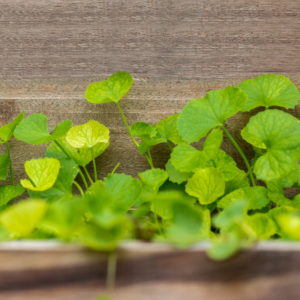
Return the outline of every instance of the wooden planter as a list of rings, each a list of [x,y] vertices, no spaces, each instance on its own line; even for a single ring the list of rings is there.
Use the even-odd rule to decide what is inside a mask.
[[[251,250],[241,252],[232,258],[222,262],[216,262],[209,259],[205,252],[208,244],[202,243],[188,250],[175,250],[170,246],[162,244],[135,243],[125,243],[119,248],[116,281],[115,300],[180,300],[184,299],[195,300],[201,299],[210,300],[267,300],[300,299],[300,243],[262,242],[258,244]],[[90,300],[99,295],[105,293],[106,267],[107,254],[88,251],[78,246],[57,244],[50,242],[13,242],[1,244],[0,249],[0,299],[13,300],[25,299]]]

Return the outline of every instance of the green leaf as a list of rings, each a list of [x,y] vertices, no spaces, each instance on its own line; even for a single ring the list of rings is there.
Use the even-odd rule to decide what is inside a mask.
[[[5,180],[7,177],[8,173],[8,169],[10,165],[10,159],[8,154],[5,154],[0,156],[0,180]]]
[[[167,240],[176,245],[177,247],[182,248],[188,247],[197,242],[201,240],[204,240],[209,238],[211,234],[210,227],[211,229],[211,221],[209,209],[205,209],[199,206],[193,206],[188,203],[178,202],[173,203],[173,211],[174,217],[171,226],[167,228],[166,233]]]
[[[183,142],[184,142],[182,138],[179,134],[179,132],[177,128],[177,125],[179,114],[175,114],[168,117],[162,120],[155,125],[155,129],[157,130],[157,137],[164,140],[164,142],[169,141],[173,142],[175,144],[179,144]]]
[[[186,192],[190,195],[197,197],[199,201],[202,205],[206,205],[211,203],[217,200],[217,198],[223,195],[225,191],[225,183],[223,174],[215,168],[206,168],[200,170],[194,174],[192,178],[188,180],[186,187]]]
[[[15,130],[14,134],[17,139],[33,145],[45,144],[56,140],[67,133],[73,124],[70,120],[66,120],[61,123],[55,127],[54,131],[50,134],[47,127],[47,117],[44,115],[35,113],[22,121]]]
[[[0,144],[4,143],[9,141],[13,134],[16,128],[24,118],[24,113],[25,113],[24,111],[18,115],[11,123],[5,125],[0,128]]]
[[[207,167],[208,161],[214,157],[217,153],[222,142],[223,135],[221,129],[216,129],[211,131],[211,132],[206,139],[204,143],[202,151],[200,151],[193,147],[185,143],[180,144],[174,148],[171,157],[171,163],[175,168],[177,170],[181,172],[195,172],[203,168]]]
[[[223,126],[226,120],[240,111],[247,101],[247,97],[243,90],[230,86],[225,89],[213,91],[210,92],[203,98],[190,101],[184,108],[181,113],[178,120],[178,130],[183,139],[189,143],[196,142],[206,135],[212,128]]]
[[[112,198],[111,209],[117,212],[122,212],[124,213],[128,211],[130,207],[134,205],[140,195],[141,191],[141,183],[137,180],[128,175],[122,174],[114,174],[111,176],[109,176],[104,179],[104,183],[109,196]]]
[[[79,241],[84,245],[89,248],[94,250],[111,251],[117,248],[120,241],[125,237],[129,230],[131,225],[126,218],[121,218],[119,222],[108,228],[103,228],[91,223],[85,225],[83,228],[79,237]]]
[[[259,239],[269,239],[272,235],[276,234],[277,230],[276,224],[274,222],[268,215],[268,214],[257,213],[255,214],[247,217],[245,221],[245,222],[254,232]]]
[[[252,144],[254,149],[267,149],[267,147],[263,141],[259,138],[253,134],[248,131],[248,127],[247,126],[241,131],[241,135],[245,141],[246,140],[248,143]],[[260,156],[264,154],[265,153],[261,153]],[[255,152],[257,152],[256,150]]]
[[[25,170],[30,179],[30,181],[26,179],[21,180],[21,185],[25,188],[35,191],[44,191],[50,188],[54,185],[58,175],[60,167],[60,163],[57,159],[51,158],[41,158],[39,159],[33,159],[29,161],[26,161],[25,166]]]
[[[150,200],[150,198],[156,195],[160,186],[168,179],[168,175],[166,171],[159,169],[151,169],[139,174],[138,174],[141,180],[142,187],[141,192],[141,193],[138,200],[135,204],[135,206],[139,206],[143,203]]]
[[[237,169],[237,172],[234,178],[226,182],[225,192],[225,196],[226,195],[236,190],[244,187],[248,187],[250,186],[249,181],[245,172],[239,169]]]
[[[109,77],[107,80],[100,82],[96,82],[89,85],[85,93],[85,97],[87,100],[89,102],[98,104],[112,102],[118,102],[123,96],[127,94],[131,87],[133,82],[132,76],[126,72],[117,72]]]
[[[258,179],[267,181],[283,177],[293,170],[298,161],[300,154],[300,124],[298,120],[289,114],[274,109],[261,112],[251,118],[247,126],[246,127],[248,132],[262,141],[266,146],[268,150],[265,154],[258,158],[255,164],[254,171]],[[251,143],[251,140],[246,140]]]
[[[103,125],[96,121],[92,120],[87,123],[77,126],[73,126],[68,132],[66,138],[67,142],[74,148],[90,148],[94,147],[97,143],[108,143],[109,139],[109,129]]]
[[[40,200],[31,199],[29,200],[22,201],[4,210],[0,215],[0,223],[9,231],[14,233],[20,237],[28,237],[33,231],[37,226],[44,215],[47,209],[47,203]]]
[[[151,125],[147,123],[143,122],[135,122],[137,123],[133,123],[131,127],[132,134],[138,137],[143,140],[143,139],[147,139],[151,140],[151,139],[156,137],[157,132],[155,128]]]
[[[192,172],[183,172],[176,170],[172,163],[170,158],[166,165],[166,170],[168,174],[169,178],[169,180],[175,183],[177,183],[179,184],[185,181],[186,181],[192,177],[194,173]]]
[[[268,108],[272,106],[279,106],[287,108],[294,108],[294,106],[298,104],[298,102],[300,95],[296,86],[286,77],[282,75],[272,74],[263,74],[253,79],[245,80],[244,82],[240,83],[238,87],[244,91],[247,95],[248,99],[244,107],[243,106],[242,112],[249,111],[257,107],[262,106]]]
[[[227,195],[221,199],[218,203],[218,207],[220,208],[224,208],[228,206],[228,205],[241,199],[244,199],[248,201],[248,210],[252,210],[259,209],[264,207],[268,204],[270,200],[268,197],[268,191],[266,188],[259,186],[255,187],[247,187],[236,190]]]
[[[207,253],[208,257],[214,260],[219,261],[225,260],[231,257],[237,253],[241,247],[241,242],[238,236],[238,235],[233,232],[229,232],[218,236],[213,242],[212,246],[207,250]]]
[[[51,188],[46,190],[42,192],[38,192],[29,190],[29,195],[33,198],[39,198],[47,200],[49,202],[58,202],[63,200],[67,198],[73,198],[72,191],[72,186],[75,179],[79,171],[77,166],[73,160],[69,159],[61,159],[60,162],[61,167],[60,167],[57,179],[56,179],[55,183]]]
[[[174,215],[174,206],[173,208],[174,203],[183,203],[189,205],[193,204],[195,201],[195,199],[189,196],[181,191],[175,190],[170,190],[168,191],[164,191],[160,192],[155,196],[151,199],[151,211],[155,213],[161,217],[165,220],[168,220],[173,219]]]
[[[72,238],[72,234],[79,225],[82,217],[83,212],[82,203],[82,199],[73,197],[62,201],[50,204],[46,213],[40,223],[38,227],[43,231],[53,234],[66,241],[68,241]]]
[[[283,187],[292,187],[295,183],[297,187],[300,186],[300,165],[296,165],[292,170],[291,172],[286,175],[286,176],[282,178],[283,183]]]
[[[26,190],[19,185],[14,186],[8,185],[2,185],[4,186],[0,186],[0,205],[4,205],[8,203],[8,202],[16,197],[20,196],[20,195]]]
[[[81,166],[85,166],[90,162],[92,161],[92,156],[91,149],[87,148],[81,148],[79,151],[78,149],[71,146],[66,140],[66,136],[63,136],[57,140],[71,159],[73,159],[77,165]],[[46,157],[51,157],[60,160],[68,158],[66,155],[60,148],[56,143],[52,143],[47,149],[46,153]],[[110,144],[111,143],[97,143],[93,148],[94,157],[96,158],[104,152]]]
[[[213,167],[219,170],[224,176],[224,180],[227,181],[234,179],[237,173],[237,167],[235,162],[232,157],[228,156],[225,152],[219,149],[216,153],[216,154],[211,160],[206,163],[205,167]]]

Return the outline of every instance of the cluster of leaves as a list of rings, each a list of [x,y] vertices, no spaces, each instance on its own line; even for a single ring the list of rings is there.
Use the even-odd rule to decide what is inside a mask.
[[[53,238],[80,243],[94,250],[113,251],[124,238],[173,243],[176,247],[185,248],[204,240],[212,242],[207,254],[213,259],[220,260],[230,257],[240,249],[251,247],[258,239],[277,239],[300,240],[300,198],[298,194],[292,201],[284,196],[284,187],[300,187],[300,169],[298,162],[300,155],[300,121],[277,107],[294,108],[298,103],[300,94],[294,84],[283,75],[267,74],[243,82],[237,87],[230,86],[224,89],[212,91],[202,98],[190,101],[179,114],[170,116],[153,125],[143,122],[137,122],[129,126],[119,103],[121,99],[131,88],[133,81],[131,75],[125,72],[117,72],[104,81],[91,84],[84,95],[89,102],[97,104],[115,102],[120,112],[132,140],[149,163],[150,169],[139,174],[139,179],[123,174],[114,173],[119,165],[103,180],[98,179],[95,158],[102,154],[109,145],[109,129],[95,121],[72,127],[71,121],[67,120],[56,126],[51,135],[47,127],[47,118],[42,114],[34,114],[23,120],[23,112],[13,122],[0,128],[0,143],[6,143],[8,152],[0,157],[0,180],[5,180],[11,168],[12,184],[0,186],[0,225],[1,239],[45,239]],[[13,134],[17,139],[33,145],[51,143],[48,147],[44,158],[28,160],[24,166],[29,179],[21,180],[21,185],[14,185],[8,142]],[[226,120],[238,113],[247,112],[258,107],[266,108],[251,117],[245,128],[241,131],[241,137],[254,147],[255,157],[249,162],[236,141],[226,127]],[[154,167],[150,147],[164,142],[170,149],[170,158],[164,170]],[[247,173],[237,167],[234,159],[220,149],[224,134],[228,137],[244,160]],[[31,198],[12,205],[11,199],[23,193],[26,188]],[[93,180],[86,167],[92,161],[94,169]],[[75,181],[78,173],[84,184],[84,189]],[[80,190],[80,196],[72,193],[73,184]],[[193,143],[203,144],[201,151]]]

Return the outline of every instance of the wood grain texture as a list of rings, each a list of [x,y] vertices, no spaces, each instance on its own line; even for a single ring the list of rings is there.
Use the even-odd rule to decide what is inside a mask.
[[[267,72],[281,73],[288,76],[300,87],[299,65],[300,5],[298,0],[256,0],[252,1],[238,0],[184,0],[153,1],[141,0],[63,0],[34,0],[20,1],[2,0],[0,7],[0,126],[10,121],[20,112],[26,109],[26,115],[36,112],[43,112],[49,117],[49,129],[68,117],[77,125],[94,118],[111,129],[111,145],[103,155],[97,159],[101,179],[118,163],[122,163],[117,172],[125,172],[134,176],[148,167],[146,160],[140,156],[126,133],[126,129],[114,103],[96,106],[86,102],[84,92],[89,83],[105,79],[111,74],[120,70],[129,71],[134,77],[134,86],[121,103],[130,124],[142,120],[154,124],[168,115],[179,112],[188,101],[205,95],[208,91],[238,84],[243,80]],[[11,145],[17,182],[25,176],[23,165],[26,159],[42,157],[47,146],[31,146],[12,139]],[[236,115],[227,122],[228,128],[239,143],[250,160],[254,152],[238,135],[252,114]],[[154,166],[163,167],[169,156],[169,149],[165,145],[153,147]],[[244,163],[228,139],[224,138],[222,148],[235,158],[239,167],[245,169]],[[298,107],[293,113],[297,118],[300,112]],[[5,152],[5,148],[0,145],[0,154]]]
[[[211,261],[206,255],[207,244],[199,244],[189,250],[174,250],[169,245],[140,243],[133,242],[121,245],[118,252],[118,257],[115,294],[113,298],[117,300],[162,300],[179,300],[187,298],[193,300],[203,299],[212,300],[267,300],[298,299],[300,295],[300,268],[299,243],[265,242],[260,243],[250,250],[244,251],[230,259],[222,262]],[[42,283],[38,280],[34,286],[18,285],[18,269],[13,269],[16,275],[15,286],[0,289],[0,298],[10,300],[38,300],[56,299],[61,300],[82,300],[93,299],[101,294],[105,293],[105,264],[99,264],[99,270],[98,274],[87,273],[79,280],[60,276],[60,283],[56,278],[53,268],[64,270],[63,265],[72,264],[72,259],[66,258],[66,252],[73,258],[77,255],[77,261],[95,261],[95,256],[92,252],[90,258],[77,248],[71,249],[68,245],[65,253],[62,246],[60,250],[16,250],[10,255],[21,256],[25,259],[23,265],[30,266],[26,262],[26,255],[30,260],[34,252],[39,256],[37,261],[44,265],[44,270],[49,270],[49,281]],[[27,277],[36,278],[40,273],[35,269],[27,269]],[[52,262],[52,270],[43,260],[52,257],[57,259]],[[0,249],[0,260],[5,257],[6,252]],[[0,278],[2,282],[6,271],[1,271]]]

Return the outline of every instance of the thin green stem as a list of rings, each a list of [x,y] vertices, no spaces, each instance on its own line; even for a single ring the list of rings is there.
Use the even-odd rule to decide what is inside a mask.
[[[222,128],[228,137],[234,145],[242,157],[247,167],[250,177],[252,184],[255,188],[256,185],[254,177],[252,172],[251,167],[246,157],[241,149],[234,139],[224,126],[222,126]]]
[[[107,271],[107,275],[106,286],[108,296],[109,294],[111,297],[114,291],[115,281],[116,272],[117,260],[117,250],[115,250],[109,253]]]
[[[94,154],[93,147],[91,147],[91,151],[93,163],[94,171],[95,183],[97,180],[97,170]]]
[[[122,116],[124,122],[126,126],[128,132],[132,140],[137,147],[139,147],[139,145],[133,136],[130,128],[127,121],[125,116],[123,112],[119,103],[118,102],[116,103]]]
[[[120,163],[118,163],[113,170],[111,174],[112,176],[114,174],[118,167],[119,167]]]
[[[160,235],[164,236],[163,232],[162,231],[161,227],[158,220],[157,214],[154,212],[154,215],[155,223],[158,228]]]
[[[81,170],[78,164],[76,164],[76,162],[74,163],[77,165],[80,175],[82,179],[86,189],[88,189],[88,186],[85,178],[84,175]],[[60,144],[59,142],[55,140],[54,142],[55,142],[57,146],[61,149],[68,158],[72,159],[65,150]]]
[[[152,170],[154,167],[151,154],[150,149],[148,149],[149,161],[148,161]]]
[[[83,168],[85,172],[85,173],[89,180],[92,185],[94,183],[90,175],[89,175],[88,171],[84,165]]]
[[[84,193],[79,184],[75,181],[73,181],[73,184],[76,185],[76,186],[80,192],[80,193],[83,198],[84,194]]]
[[[7,153],[9,157],[10,163],[10,169],[11,183],[13,187],[15,185],[13,171],[12,166],[12,162],[11,157],[10,150],[8,142],[5,142],[7,150]],[[15,203],[14,202],[14,197],[11,201],[11,204]]]
[[[167,142],[166,142],[168,146],[171,151],[172,153],[173,151],[173,149],[170,143],[169,142],[168,140]]]

